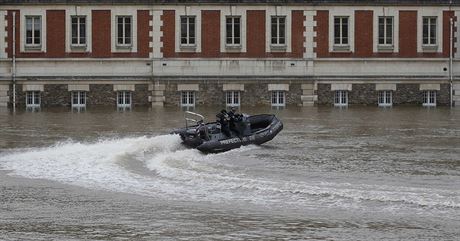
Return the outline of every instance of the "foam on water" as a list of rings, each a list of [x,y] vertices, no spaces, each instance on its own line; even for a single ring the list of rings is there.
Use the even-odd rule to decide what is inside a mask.
[[[45,148],[35,148],[5,153],[0,158],[0,169],[11,171],[11,174],[29,178],[46,179],[93,189],[98,189],[183,200],[222,202],[248,202],[262,205],[295,206],[301,208],[323,206],[357,207],[361,209],[365,202],[380,202],[390,208],[406,205],[437,208],[460,208],[460,191],[444,190],[398,186],[340,183],[336,182],[294,181],[265,177],[224,163],[229,157],[250,158],[244,154],[261,150],[255,146],[243,147],[226,153],[205,155],[196,150],[183,148],[180,143],[180,137],[172,135],[163,135],[154,137],[138,137],[115,139],[106,139],[91,143],[66,142]],[[139,162],[150,175],[143,175],[130,170],[129,163]],[[128,163],[128,167],[119,163]]]

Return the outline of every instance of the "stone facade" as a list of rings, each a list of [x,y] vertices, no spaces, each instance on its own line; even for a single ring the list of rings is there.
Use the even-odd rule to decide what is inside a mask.
[[[113,84],[91,84],[90,86],[90,90],[87,95],[87,106],[95,105],[116,106],[116,100],[117,98],[116,93],[113,88]]]
[[[353,84],[352,87],[352,91],[349,91],[348,96],[348,100],[350,105],[362,104],[363,105],[372,105],[376,106],[378,103],[378,91],[377,93],[375,84]]]
[[[418,84],[397,84],[396,91],[393,92],[393,104],[395,105],[408,104],[416,104],[421,105],[423,99],[422,95],[422,91],[420,91],[420,85]]]
[[[164,106],[180,106],[181,92],[177,90],[179,85],[191,85],[195,87],[195,106],[225,106],[226,102],[226,93],[224,90],[224,84],[232,83],[236,82],[219,82],[210,83],[207,81],[202,80],[200,81],[181,81],[174,82],[170,81],[161,83],[162,88],[164,88]],[[240,91],[240,101],[241,106],[267,106],[271,105],[271,101],[272,91],[269,90],[269,84],[278,83],[289,83],[289,90],[285,92],[286,107],[294,105],[299,106],[303,105],[302,97],[305,91],[302,86],[303,82],[299,81],[286,82],[264,81],[252,81],[247,83],[241,82],[237,82],[239,84],[244,84],[244,90]],[[69,84],[44,84],[43,89],[40,93],[42,107],[65,106],[71,106],[71,92],[68,88]],[[116,106],[117,102],[117,93],[114,89],[114,84],[90,84],[87,94],[87,107],[97,105],[112,106]],[[348,105],[361,105],[378,106],[378,93],[375,83],[365,84],[360,83],[358,84],[351,84],[351,91],[348,91]],[[422,105],[423,101],[423,90],[421,90],[421,84],[415,83],[408,84],[396,84],[396,90],[392,91],[393,105]],[[132,106],[151,106],[152,98],[152,91],[147,84],[134,84],[132,95]],[[334,99],[335,91],[331,91],[331,84],[327,83],[317,83],[315,90],[310,90],[317,98],[316,105],[334,105]],[[439,84],[440,90],[437,91],[436,101],[438,106],[445,106],[450,104],[450,84]],[[16,107],[25,107],[26,98],[26,94],[23,90],[23,84],[16,84]],[[9,96],[9,105],[12,106],[12,85],[7,93]]]
[[[320,105],[333,105],[334,103],[334,91],[331,91],[331,84],[319,84],[318,83],[316,92],[318,97],[318,101],[317,104]]]
[[[440,85],[440,89],[437,93],[437,105],[443,106],[447,106],[450,105],[450,84],[442,84]]]
[[[135,92],[132,93],[132,96],[133,106],[149,106],[149,97],[151,94],[148,89],[148,84],[138,84],[136,85],[135,86]]]
[[[68,85],[66,84],[47,84],[49,85],[44,85],[44,90],[41,94],[41,106],[53,107],[54,106],[70,106],[71,102],[71,92],[68,91]]]

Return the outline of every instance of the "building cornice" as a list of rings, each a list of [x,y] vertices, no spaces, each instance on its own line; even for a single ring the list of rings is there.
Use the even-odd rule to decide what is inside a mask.
[[[302,5],[325,6],[329,5],[366,6],[383,6],[387,5],[396,6],[460,6],[460,0],[371,0],[291,0],[96,0],[98,1],[90,0],[0,0],[0,5],[81,5],[162,5],[233,5]]]

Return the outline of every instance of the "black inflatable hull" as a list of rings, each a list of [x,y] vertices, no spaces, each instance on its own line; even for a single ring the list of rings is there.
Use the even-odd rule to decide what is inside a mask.
[[[250,123],[254,131],[249,135],[238,137],[239,136],[234,136],[222,139],[204,140],[196,138],[189,138],[185,129],[176,130],[172,133],[180,134],[184,144],[191,148],[195,148],[205,153],[215,153],[222,152],[241,147],[242,146],[254,144],[259,145],[272,140],[283,128],[283,123],[273,115],[264,114],[262,115],[256,115],[248,117]],[[213,123],[208,123],[207,125],[215,124]]]

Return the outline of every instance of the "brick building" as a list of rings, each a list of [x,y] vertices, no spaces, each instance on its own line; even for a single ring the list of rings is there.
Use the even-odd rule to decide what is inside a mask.
[[[0,106],[11,105],[15,100],[16,106],[79,106],[108,105],[112,106],[163,105],[189,106],[200,105],[270,105],[274,106],[297,105],[308,106],[318,104],[337,105],[362,104],[386,106],[401,104],[446,105],[450,103],[450,77],[453,77],[454,100],[460,101],[460,82],[455,77],[460,72],[456,22],[460,12],[460,1],[435,0],[403,1],[382,0],[376,1],[324,0],[257,0],[203,0],[189,1],[133,0],[68,1],[60,0],[2,0],[0,4]],[[452,69],[450,59],[452,49]]]

